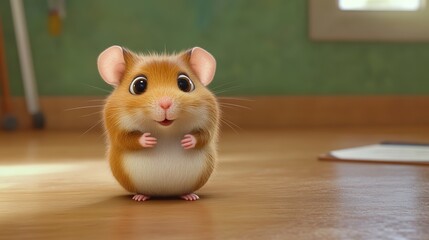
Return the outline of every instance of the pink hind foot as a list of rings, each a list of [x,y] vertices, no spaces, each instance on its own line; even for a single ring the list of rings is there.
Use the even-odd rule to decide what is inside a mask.
[[[136,201],[145,201],[150,199],[150,196],[146,196],[141,194],[137,194],[135,195],[134,195],[132,199]]]
[[[199,199],[199,196],[193,193],[185,195],[183,195],[180,197],[183,199],[189,201],[195,201]]]

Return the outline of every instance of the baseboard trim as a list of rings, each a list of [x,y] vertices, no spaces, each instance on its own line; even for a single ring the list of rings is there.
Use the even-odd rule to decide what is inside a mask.
[[[348,126],[371,125],[424,125],[429,124],[429,96],[263,96],[253,97],[229,97],[219,98],[222,105],[222,110],[225,121],[241,128],[253,128],[311,126]],[[98,130],[102,129],[101,124],[96,125],[101,119],[101,111],[104,97],[90,96],[54,97],[41,97],[40,101],[41,107],[46,119],[46,129],[57,130],[86,130],[94,126]],[[30,116],[26,111],[25,101],[23,97],[15,97],[13,100],[14,114],[18,119],[20,129],[30,129],[32,125]]]

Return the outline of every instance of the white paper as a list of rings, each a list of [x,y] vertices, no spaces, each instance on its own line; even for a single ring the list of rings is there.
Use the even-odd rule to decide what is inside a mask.
[[[402,162],[429,162],[429,146],[411,145],[403,145],[381,144],[374,144],[376,145],[371,145],[360,147],[346,149],[333,151],[330,154],[339,159],[350,160],[386,161],[393,162],[391,161]]]

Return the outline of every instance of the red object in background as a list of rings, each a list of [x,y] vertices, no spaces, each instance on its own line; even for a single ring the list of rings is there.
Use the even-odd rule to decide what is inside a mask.
[[[0,21],[0,67],[1,101],[1,105],[3,116],[2,123],[2,127],[7,130],[14,130],[17,126],[17,121],[13,115],[12,117],[12,102],[10,90],[7,66],[6,61],[6,56],[4,44],[4,38],[1,18]]]
[[[11,99],[9,87],[8,73],[7,68],[5,56],[3,32],[1,18],[0,21],[0,76],[2,95],[2,111],[5,113],[10,113],[12,108],[11,105]]]

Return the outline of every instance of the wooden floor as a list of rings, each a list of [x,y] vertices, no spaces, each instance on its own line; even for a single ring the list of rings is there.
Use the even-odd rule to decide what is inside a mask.
[[[110,174],[104,155],[104,137],[100,133],[58,132],[40,132],[0,133],[0,239],[155,239],[159,238],[178,239],[429,239],[429,167],[425,166],[332,162],[319,162],[316,155],[334,149],[372,143],[384,140],[403,140],[429,142],[429,127],[368,127],[357,128],[278,129],[231,132],[224,132],[221,137],[219,165],[216,172],[206,186],[199,191],[201,199],[195,202],[188,202],[176,199],[153,199],[147,202],[133,202],[129,194],[119,187]]]

